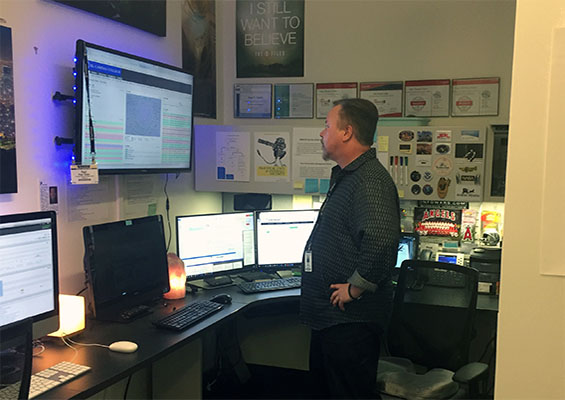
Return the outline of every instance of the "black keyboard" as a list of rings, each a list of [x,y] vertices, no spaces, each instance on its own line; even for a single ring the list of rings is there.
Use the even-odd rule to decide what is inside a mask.
[[[426,283],[430,285],[448,287],[465,287],[466,281],[466,275],[453,271],[446,270],[442,269],[433,269],[428,272],[428,279]]]
[[[177,310],[171,314],[157,321],[153,322],[156,327],[167,329],[181,331],[201,320],[222,309],[225,306],[214,302],[205,300],[191,303],[184,307]]]
[[[138,305],[131,308],[123,310],[120,312],[120,316],[122,320],[127,321],[133,320],[145,315],[146,315],[152,312],[151,308],[149,306],[145,305]]]
[[[244,293],[248,294],[257,293],[276,290],[281,290],[295,288],[299,288],[301,285],[301,277],[285,277],[287,278],[276,279],[267,281],[251,282],[244,282],[237,285]]]

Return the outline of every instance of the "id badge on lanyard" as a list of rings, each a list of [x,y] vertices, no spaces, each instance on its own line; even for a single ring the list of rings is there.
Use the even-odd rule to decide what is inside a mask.
[[[312,251],[309,249],[305,251],[304,260],[304,271],[307,272],[312,272]]]

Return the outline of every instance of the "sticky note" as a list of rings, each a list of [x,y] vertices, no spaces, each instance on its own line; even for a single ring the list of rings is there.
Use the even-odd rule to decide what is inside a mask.
[[[303,189],[304,187],[304,182],[302,181],[294,181],[293,186],[294,189]]]
[[[305,180],[305,193],[317,193],[318,191],[318,179],[312,178],[308,178],[306,179]]]
[[[150,203],[152,204],[148,204],[147,215],[150,216],[156,215],[156,211],[157,205],[156,203]]]
[[[389,150],[389,137],[387,136],[378,136],[377,139],[377,151],[380,152],[388,152]]]
[[[400,190],[399,188],[398,193],[399,198],[404,198],[405,195],[404,190]]]
[[[320,185],[319,192],[322,194],[327,194],[329,190],[330,179],[320,179]]]

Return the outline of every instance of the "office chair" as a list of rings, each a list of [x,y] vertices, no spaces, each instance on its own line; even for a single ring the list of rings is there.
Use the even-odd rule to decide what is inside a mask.
[[[477,299],[478,270],[454,264],[431,261],[405,260],[401,265],[396,287],[392,314],[377,377],[377,389],[383,398],[390,396],[394,398],[416,399],[479,398],[481,386],[486,386],[488,365],[481,363],[469,363],[469,350],[473,332],[473,328]]]

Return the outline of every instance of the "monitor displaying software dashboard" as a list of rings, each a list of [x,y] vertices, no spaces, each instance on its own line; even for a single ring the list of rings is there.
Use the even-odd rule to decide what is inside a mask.
[[[284,211],[257,211],[256,223],[257,247],[257,265],[260,270],[269,270],[292,268],[301,266],[305,245],[315,225],[319,211],[317,210],[288,210]]]
[[[177,238],[177,254],[184,264],[188,280],[212,278],[216,276],[238,273],[255,265],[254,212],[235,212],[231,213],[200,215],[177,216],[176,220]]]
[[[26,319],[31,318],[33,322],[33,338],[39,338],[57,330],[59,325],[58,284],[58,263],[56,217],[55,211],[29,213],[0,216],[0,329],[7,328]]]
[[[76,124],[75,157],[82,164],[90,164],[92,144],[94,144],[95,156],[100,173],[180,172],[190,170],[193,126],[193,75],[180,68],[79,40],[76,45]],[[90,136],[91,126],[94,134],[94,141]]]

